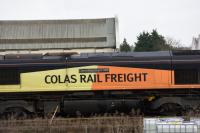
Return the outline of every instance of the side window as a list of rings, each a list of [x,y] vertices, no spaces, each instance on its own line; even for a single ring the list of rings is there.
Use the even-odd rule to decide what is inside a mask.
[[[20,76],[18,68],[0,68],[0,85],[4,85],[19,84],[20,82]]]
[[[175,84],[199,84],[200,82],[200,74],[198,69],[176,69],[174,75],[175,73]]]

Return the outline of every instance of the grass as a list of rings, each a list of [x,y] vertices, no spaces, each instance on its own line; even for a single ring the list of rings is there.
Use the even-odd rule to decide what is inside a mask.
[[[1,120],[0,123],[0,133],[142,133],[143,131],[143,117],[138,116],[134,117],[126,116],[122,116],[118,117],[100,117],[80,118],[56,118],[53,120],[51,126],[50,124],[50,120],[48,119],[43,119],[23,120]]]

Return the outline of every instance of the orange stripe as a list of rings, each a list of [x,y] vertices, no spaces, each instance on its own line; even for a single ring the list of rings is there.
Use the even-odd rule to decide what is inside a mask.
[[[92,85],[92,89],[95,90],[113,90],[132,89],[147,89],[166,88],[170,88],[171,78],[171,71],[169,70],[162,70],[152,69],[132,68],[119,67],[109,66],[98,66],[98,68],[109,68],[109,72],[101,73],[97,73],[102,82],[93,83]],[[145,79],[144,72],[146,75],[146,81]],[[114,80],[112,77],[114,74]],[[137,78],[137,77],[141,77],[142,78]],[[136,73],[136,77],[135,75]]]

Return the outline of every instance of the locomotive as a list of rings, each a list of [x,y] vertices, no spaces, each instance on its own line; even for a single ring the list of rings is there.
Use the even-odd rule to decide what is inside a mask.
[[[200,102],[200,51],[188,50],[180,51],[167,51],[145,52],[128,52],[98,53],[84,53],[79,55],[72,53],[36,54],[15,54],[2,55],[0,59],[0,112],[1,116],[7,116],[11,114],[15,114],[15,116],[21,116],[25,117],[30,114],[43,115],[51,114],[58,106],[57,114],[64,115],[72,115],[78,112],[88,115],[89,114],[103,113],[107,112],[112,113],[116,111],[125,112],[129,112],[134,109],[140,110],[145,114],[158,113],[164,115],[181,115],[183,111],[194,110],[199,108]]]

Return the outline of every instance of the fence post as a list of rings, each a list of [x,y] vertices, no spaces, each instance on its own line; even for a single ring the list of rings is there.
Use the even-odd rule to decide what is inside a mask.
[[[88,128],[86,124],[85,129],[85,133],[88,133]]]
[[[51,125],[56,113],[58,109],[58,105],[57,105],[53,115],[49,123]]]

